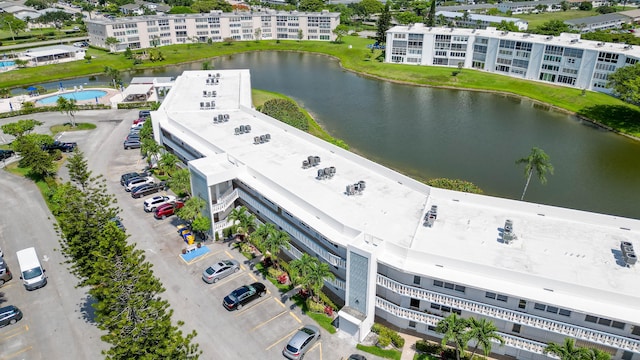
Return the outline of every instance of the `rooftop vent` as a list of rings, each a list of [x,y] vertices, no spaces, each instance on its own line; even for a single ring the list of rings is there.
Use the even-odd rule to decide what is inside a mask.
[[[215,85],[219,84],[219,80],[220,79],[211,77],[206,79],[206,85]]]
[[[200,102],[200,109],[203,110],[207,110],[214,109],[215,107],[215,102]]]
[[[318,156],[308,156],[306,161],[305,159],[303,162],[303,169],[305,169],[311,167],[316,166],[320,164],[320,157]]]
[[[579,42],[579,39],[571,39],[570,43],[574,44]]]
[[[270,134],[263,134],[265,135],[255,136],[254,139],[254,144],[262,144],[270,141],[271,137]]]
[[[430,210],[425,214],[424,221],[424,226],[432,227],[437,217],[438,206],[436,205],[432,205]]]
[[[345,190],[346,195],[350,196],[353,195],[361,195],[364,190],[366,186],[366,182],[362,180],[357,183],[349,185],[346,186],[346,192]]]
[[[531,34],[530,33],[526,33],[522,36],[525,38],[527,38],[531,37]]]
[[[502,30],[501,35],[503,35],[503,36],[508,34],[510,32],[506,31],[503,31]]]
[[[622,251],[623,259],[628,266],[633,265],[637,262],[637,257],[634,251],[634,249],[632,243],[624,241],[622,241],[620,245],[621,251]]]
[[[240,126],[235,128],[234,131],[235,135],[239,135],[252,132],[251,131],[251,126],[249,125],[240,125]]]
[[[316,179],[321,180],[328,179],[332,178],[335,174],[336,172],[336,168],[332,166],[322,169],[318,169],[317,171],[317,175]]]
[[[512,241],[517,239],[517,237],[513,231],[513,221],[509,219],[506,219],[502,234],[502,238],[504,242],[508,244]]]
[[[546,38],[544,39],[548,40],[552,40],[553,38],[553,36],[546,36]]]
[[[623,48],[628,50],[633,48],[633,46],[629,44],[625,46],[625,47]]]
[[[603,42],[598,42],[597,45],[599,47],[601,47],[605,45],[605,43]]]

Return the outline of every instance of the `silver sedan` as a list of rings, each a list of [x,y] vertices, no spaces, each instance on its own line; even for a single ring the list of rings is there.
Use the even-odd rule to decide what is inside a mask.
[[[205,282],[210,283],[215,283],[220,280],[232,274],[237,272],[239,269],[239,263],[235,260],[222,260],[215,264],[207,268],[203,271],[202,278]]]

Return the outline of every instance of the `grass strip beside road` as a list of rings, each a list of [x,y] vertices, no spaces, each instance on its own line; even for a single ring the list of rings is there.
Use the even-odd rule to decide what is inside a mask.
[[[382,349],[376,345],[370,346],[366,346],[361,344],[357,344],[356,347],[357,349],[374,355],[380,357],[388,359],[400,360],[402,355],[401,351],[390,349]]]
[[[173,45],[143,50],[149,52],[161,53],[165,60],[160,62],[145,61],[138,65],[133,65],[133,60],[126,60],[121,53],[115,54],[96,49],[88,49],[88,53],[94,57],[90,62],[82,61],[40,66],[11,71],[11,76],[0,79],[0,88],[36,85],[43,82],[52,82],[60,79],[60,74],[65,74],[65,79],[103,73],[105,65],[122,71],[159,67],[190,62],[209,62],[211,58],[250,51],[293,51],[317,53],[331,56],[340,60],[342,66],[346,69],[376,78],[415,85],[494,92],[528,98],[571,113],[577,113],[631,136],[640,137],[640,109],[606,94],[578,89],[524,80],[477,70],[467,69],[460,71],[456,68],[431,66],[421,66],[384,63],[376,60],[381,54],[380,50],[372,51],[365,46],[374,40],[348,36],[342,44],[314,41],[285,41],[269,40],[226,43]],[[619,113],[630,113],[632,117],[622,120],[612,121],[601,108],[616,107]]]

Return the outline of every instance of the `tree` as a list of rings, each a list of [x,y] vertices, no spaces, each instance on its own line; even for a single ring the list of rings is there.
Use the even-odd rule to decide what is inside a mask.
[[[558,20],[552,20],[547,22],[546,22],[539,26],[535,31],[535,32],[539,34],[550,35],[558,36],[560,33],[569,31],[569,26],[562,21]]]
[[[84,59],[88,62],[86,63],[90,63],[92,59],[92,55],[91,55],[87,53],[86,53],[84,57]]]
[[[0,127],[5,134],[11,135],[18,138],[30,133],[37,126],[43,125],[43,123],[39,121],[32,119],[23,119],[25,120],[20,120],[16,122],[10,123],[5,124]]]
[[[78,110],[78,107],[76,103],[76,99],[67,99],[61,96],[57,100],[57,106],[58,110],[62,113],[66,113],[69,117],[72,128],[76,126],[75,118],[75,114]]]
[[[299,42],[300,41],[304,39],[304,34],[302,29],[299,29],[298,32],[297,37]]]
[[[119,83],[121,82],[122,78],[120,71],[114,68],[105,65],[104,70],[104,74],[109,78],[110,78],[112,83],[114,83],[114,86]]]
[[[356,8],[356,12],[360,15],[363,20],[367,20],[371,14],[380,13],[383,9],[384,5],[377,0],[362,0],[358,3],[358,7]]]
[[[276,258],[282,247],[289,249],[291,248],[289,235],[285,231],[277,230],[268,235],[263,243],[266,249],[271,255],[274,258]]]
[[[13,41],[15,41],[15,36],[19,34],[20,32],[25,31],[27,27],[27,23],[17,18],[11,14],[5,14],[0,17],[0,29],[10,32],[12,36]]]
[[[306,285],[307,289],[311,291],[312,296],[318,301],[319,299],[318,295],[324,285],[325,280],[335,280],[335,275],[331,272],[329,264],[319,261],[311,267],[306,275],[303,279],[304,284]]]
[[[114,52],[115,50],[115,46],[120,42],[117,38],[113,37],[107,37],[105,40],[105,45],[108,46],[110,52]]]
[[[471,357],[472,360],[479,346],[482,348],[485,358],[491,353],[492,344],[492,340],[497,340],[503,346],[505,342],[504,339],[498,334],[498,330],[494,323],[483,318],[481,319],[469,318],[468,323],[469,328],[468,333],[469,339],[476,342]]]
[[[19,153],[21,157],[18,165],[22,168],[29,168],[29,176],[42,180],[54,174],[56,167],[53,161],[60,155],[43,150],[43,145],[50,144],[54,141],[49,135],[33,134],[28,134],[16,139],[12,145],[15,151]]]
[[[553,174],[554,169],[551,163],[549,162],[550,158],[544,151],[536,147],[533,147],[529,155],[516,161],[516,164],[525,164],[525,169],[524,173],[527,180],[521,198],[523,200],[533,174],[535,172],[539,181],[543,184],[547,183],[546,174],[547,172]]]
[[[254,228],[256,219],[255,215],[249,213],[246,207],[243,206],[232,209],[227,217],[227,221],[229,221],[236,226],[236,231],[240,236],[241,240],[244,240],[249,233],[250,229]]]
[[[511,21],[508,22],[504,20],[502,20],[499,24],[495,25],[497,30],[506,31],[518,32],[520,30],[519,29],[515,23]]]
[[[202,216],[202,211],[206,205],[206,201],[197,196],[193,196],[184,203],[184,206],[176,211],[176,215],[181,219],[190,224],[192,224],[195,219]]]
[[[550,354],[554,355],[558,357],[562,360],[581,360],[587,355],[585,348],[576,347],[573,339],[569,338],[565,338],[564,344],[560,345],[552,342],[547,345],[543,352],[545,354]]]
[[[319,12],[324,8],[325,4],[324,0],[301,0],[298,5],[298,9],[299,11],[310,12]]]
[[[432,0],[430,4],[429,12],[427,18],[426,25],[430,27],[431,27],[435,26],[436,18],[436,0]]]
[[[562,11],[566,11],[570,9],[571,7],[571,6],[568,1],[565,0],[560,3],[561,9]]]
[[[612,6],[605,5],[597,8],[596,9],[597,12],[601,14],[604,14],[616,12],[616,8]]]
[[[133,53],[130,47],[127,47],[124,52],[123,54],[126,59],[132,59],[133,57]]]
[[[272,223],[266,223],[259,226],[255,230],[250,236],[251,242],[258,247],[261,251],[266,252],[266,248],[265,244],[266,240],[269,236],[277,231],[276,226]]]
[[[290,262],[290,267],[293,272],[291,276],[292,281],[297,284],[302,284],[303,280],[310,272],[312,268],[320,261],[316,258],[311,256],[307,253],[303,253],[301,258],[295,259]]]
[[[73,156],[68,159],[67,167],[69,171],[69,175],[71,182],[75,183],[80,186],[83,192],[87,189],[92,179],[92,172],[88,170],[88,165],[86,160],[82,151],[76,150]]]
[[[406,11],[404,12],[396,13],[394,16],[395,20],[399,23],[403,25],[407,25],[421,22],[422,18],[410,11]]]
[[[593,6],[592,2],[588,1],[584,1],[582,2],[581,2],[578,8],[583,11],[588,11],[592,10]]]
[[[159,162],[159,165],[162,170],[168,173],[170,173],[174,171],[176,166],[180,160],[177,156],[171,153],[166,152],[162,154],[162,155]]]
[[[640,104],[640,63],[635,64],[622,67],[618,69],[612,74],[609,75],[607,87],[612,88],[615,95],[624,101],[633,104]]]
[[[601,350],[594,348],[587,348],[583,357],[584,360],[610,360],[611,356],[607,353]]]
[[[456,359],[460,360],[460,352],[467,348],[468,336],[466,330],[468,323],[466,319],[459,317],[454,313],[440,320],[436,326],[435,331],[444,335],[441,344],[442,346],[446,346],[449,342],[453,342],[455,347]]]
[[[146,159],[150,165],[158,164],[158,155],[163,148],[160,144],[157,143],[154,139],[150,138],[141,138],[141,153],[148,158]]]
[[[390,6],[388,0],[384,7],[382,12],[378,18],[376,22],[377,31],[376,32],[376,41],[380,44],[386,43],[386,34],[387,30],[391,27],[391,21]]]
[[[342,38],[347,35],[348,31],[348,27],[347,26],[343,24],[340,24],[336,26],[336,27],[333,31],[333,32],[336,36],[336,38],[335,42],[337,43],[341,43],[342,42]]]
[[[171,176],[168,180],[168,184],[175,193],[181,196],[186,196],[191,194],[190,179],[190,173],[188,169],[181,169],[171,174]]]

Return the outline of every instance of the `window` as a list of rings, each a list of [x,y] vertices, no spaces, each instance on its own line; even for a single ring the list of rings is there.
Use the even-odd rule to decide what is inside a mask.
[[[420,281],[421,277],[419,276],[414,276],[413,283],[414,284],[419,285],[420,283]]]
[[[497,298],[496,298],[498,301],[507,302],[508,297],[504,295],[497,295]]]
[[[552,313],[556,314],[558,312],[558,308],[556,307],[551,306],[547,306],[546,311]]]
[[[439,287],[443,287],[443,283],[442,281],[434,280],[433,283],[434,286]]]
[[[598,320],[598,324],[608,326],[612,325],[611,324],[611,320],[603,318],[601,318]]]
[[[621,322],[615,321],[613,321],[611,327],[613,327],[619,329],[624,329],[624,328],[626,324]]]
[[[495,299],[497,294],[489,292],[486,292],[485,296],[486,298]]]
[[[420,305],[420,300],[418,299],[411,298],[410,301],[410,307],[413,308],[419,309]]]
[[[444,286],[447,289],[454,289],[454,284],[450,283],[445,283]]]
[[[518,307],[521,309],[525,309],[526,307],[526,300],[519,299],[519,303]]]
[[[631,333],[634,335],[640,336],[640,326],[634,326]]]
[[[571,317],[571,311],[564,309],[559,309],[559,314],[565,316],[569,317],[570,315]]]
[[[633,356],[633,353],[629,351],[624,351],[622,356],[621,359],[624,360],[632,360]]]
[[[447,306],[441,306],[441,310],[444,312],[451,312],[451,308]]]
[[[455,285],[455,291],[461,292],[464,293],[466,291],[466,287],[464,286],[459,285]]]
[[[512,332],[519,333],[520,333],[521,329],[521,325],[519,324],[513,324],[512,331]]]
[[[409,321],[409,328],[414,328],[415,330],[416,326],[416,322],[414,321]]]
[[[535,302],[534,309],[539,310],[540,310],[544,311],[546,307],[544,304],[536,303]]]
[[[602,52],[599,52],[598,57],[598,61],[600,62],[617,63],[619,56],[618,54]]]
[[[440,305],[435,303],[431,303],[430,307],[433,309],[441,310],[440,309]]]

